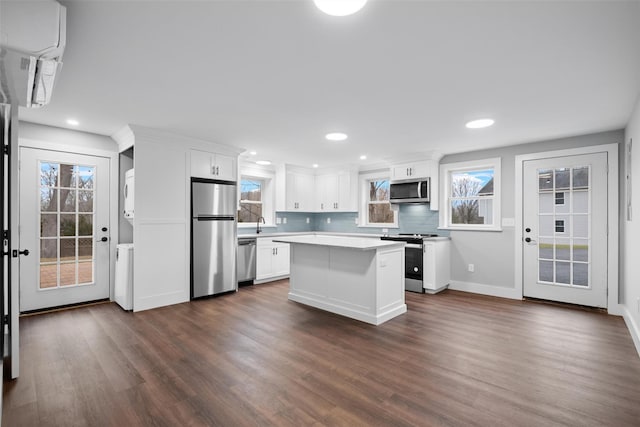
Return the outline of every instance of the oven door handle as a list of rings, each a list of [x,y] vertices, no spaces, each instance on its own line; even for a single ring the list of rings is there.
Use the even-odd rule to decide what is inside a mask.
[[[418,198],[420,199],[422,198],[421,189],[421,182],[418,182],[417,185],[417,190]]]
[[[423,245],[420,244],[408,243],[405,246],[405,248],[422,249]]]

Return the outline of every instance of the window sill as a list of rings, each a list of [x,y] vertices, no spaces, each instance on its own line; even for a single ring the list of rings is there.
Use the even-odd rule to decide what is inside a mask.
[[[502,228],[498,227],[499,228],[493,227],[476,227],[478,228],[462,227],[449,226],[447,227],[440,227],[436,228],[439,230],[458,231],[468,231],[491,232],[502,232],[503,230]]]

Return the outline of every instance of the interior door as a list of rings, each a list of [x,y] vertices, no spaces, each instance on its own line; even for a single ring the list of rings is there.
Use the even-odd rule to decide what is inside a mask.
[[[20,259],[20,312],[109,298],[109,159],[105,158],[29,148],[20,148],[20,248],[29,250],[30,254]]]
[[[589,306],[607,308],[607,153],[592,154],[527,161],[524,165],[523,254],[524,296]]]

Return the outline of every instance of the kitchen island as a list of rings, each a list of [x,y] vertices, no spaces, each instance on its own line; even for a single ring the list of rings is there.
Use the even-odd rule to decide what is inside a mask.
[[[301,236],[279,237],[272,240],[290,244],[290,288],[288,299],[375,325],[378,325],[406,312],[404,293],[404,242],[393,242],[367,238],[320,235],[305,235]]]

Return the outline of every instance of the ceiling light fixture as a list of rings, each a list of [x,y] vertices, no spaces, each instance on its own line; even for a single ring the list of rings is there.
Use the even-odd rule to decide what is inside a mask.
[[[348,138],[347,134],[338,132],[333,132],[335,133],[329,133],[325,135],[325,138],[330,141],[343,141],[347,139]]]
[[[75,119],[69,119],[65,122],[69,125],[73,126],[77,126],[79,125],[79,121]]]
[[[313,166],[312,164],[313,168],[317,168],[320,166],[317,164],[313,164]]]
[[[360,158],[360,160],[366,160],[367,158],[367,156],[365,155],[361,155]]]
[[[251,151],[248,153],[252,156],[258,155],[257,154],[257,152],[255,151]]]
[[[266,160],[259,160],[255,162],[256,164],[261,165],[271,165],[271,162]]]
[[[362,9],[367,2],[367,0],[314,0],[316,7],[323,12],[332,16],[347,16],[355,13]]]
[[[489,118],[483,118],[485,119],[480,119],[467,122],[465,126],[470,129],[478,129],[488,127],[494,124],[494,120]]]

